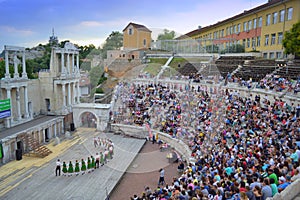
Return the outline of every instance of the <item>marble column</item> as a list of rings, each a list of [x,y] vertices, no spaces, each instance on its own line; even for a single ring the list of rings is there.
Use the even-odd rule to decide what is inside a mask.
[[[69,82],[68,84],[68,106],[72,105],[71,104],[71,86]]]
[[[22,58],[22,78],[27,79],[28,77],[27,78],[26,67],[26,62],[25,55],[25,51],[23,51]]]
[[[14,53],[14,60],[13,58],[14,64],[14,78],[19,78],[18,68],[17,57],[16,53]]]
[[[76,60],[76,66],[79,72],[79,53],[75,54],[77,55]]]
[[[57,123],[55,123],[54,126],[54,137],[58,136],[57,135]]]
[[[10,79],[11,77],[10,78],[9,67],[9,58],[8,60],[9,53],[6,49],[5,52],[5,77],[6,79]]]
[[[65,84],[62,84],[62,89],[63,103],[63,108],[67,107],[66,106],[66,96],[65,98],[66,94],[65,89]]]
[[[77,103],[75,102],[76,94],[76,89],[75,84],[77,83],[73,82],[72,96],[72,104],[73,104]]]
[[[77,83],[77,103],[80,103],[80,93],[79,80]]]
[[[16,89],[16,95],[17,109],[17,116],[18,120],[21,120],[22,118],[21,113],[20,98],[20,90],[18,86]]]
[[[29,118],[28,102],[28,91],[27,86],[24,86],[24,98],[25,112],[25,117],[26,119]]]
[[[72,59],[71,70],[74,75],[75,71],[75,67],[74,65],[75,63],[74,64],[75,60],[75,55],[76,54],[72,53]]]
[[[11,88],[10,88],[6,90],[7,99],[10,99],[11,109],[11,117],[7,117],[6,120],[7,128],[10,128],[11,126],[11,119],[14,119],[12,118],[13,114],[13,110],[12,107],[13,109],[11,98]]]
[[[67,68],[67,74],[70,74],[70,55],[68,52],[67,57],[67,65],[66,70]]]
[[[61,73],[64,74],[65,74],[64,60],[64,54],[65,53],[61,52]]]

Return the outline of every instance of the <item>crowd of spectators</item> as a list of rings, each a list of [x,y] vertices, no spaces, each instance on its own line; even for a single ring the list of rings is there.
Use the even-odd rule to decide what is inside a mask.
[[[193,199],[247,199],[251,200],[271,197],[285,189],[292,182],[300,177],[300,169],[299,165],[300,151],[296,141],[300,141],[300,106],[289,104],[278,98],[272,100],[265,97],[260,99],[260,95],[243,97],[236,91],[222,90],[223,91],[209,90],[201,86],[192,86],[188,84],[183,86],[175,85],[121,83],[118,88],[118,94],[121,104],[119,112],[115,112],[113,118],[116,119],[120,116],[127,120],[121,120],[117,122],[133,124],[136,110],[140,110],[140,103],[147,109],[141,112],[143,120],[139,125],[146,123],[153,129],[162,131],[182,140],[191,148],[195,162],[190,162],[179,177],[174,178],[173,182],[151,190],[148,186],[142,195],[133,197],[131,199],[153,199],[157,200],[172,199],[188,200]],[[140,102],[129,108],[128,101]]]

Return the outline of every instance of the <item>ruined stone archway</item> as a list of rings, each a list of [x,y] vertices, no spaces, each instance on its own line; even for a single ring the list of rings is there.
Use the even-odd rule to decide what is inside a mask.
[[[80,127],[95,128],[97,128],[97,118],[95,114],[89,111],[84,111],[86,112],[81,113],[79,119],[80,117]]]

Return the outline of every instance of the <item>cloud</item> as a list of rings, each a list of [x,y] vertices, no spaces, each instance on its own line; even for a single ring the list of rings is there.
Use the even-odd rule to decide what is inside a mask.
[[[29,36],[34,34],[34,32],[30,30],[20,29],[14,28],[16,27],[8,26],[0,26],[0,30],[6,33],[11,34],[15,34],[21,36]]]
[[[81,26],[88,27],[96,27],[103,26],[103,24],[97,21],[83,21],[81,22],[80,22],[79,26],[80,26],[83,27]]]

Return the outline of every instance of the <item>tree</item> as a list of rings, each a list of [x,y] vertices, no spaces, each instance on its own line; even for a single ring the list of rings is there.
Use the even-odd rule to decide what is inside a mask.
[[[283,46],[285,49],[285,53],[288,54],[293,54],[296,56],[300,56],[300,20],[299,22],[293,25],[291,30],[285,33],[283,41]]]
[[[89,73],[91,85],[92,85],[92,88],[96,86],[97,86],[98,82],[101,77],[104,71],[103,68],[104,67],[96,66],[94,67],[93,67]]]
[[[175,33],[174,31],[170,31],[166,29],[164,29],[164,33],[158,35],[157,41],[158,40],[173,40],[175,37]]]
[[[102,48],[102,54],[103,58],[106,58],[107,56],[107,51],[110,50],[117,50],[121,48],[123,44],[123,34],[117,31],[113,31],[106,40]]]

